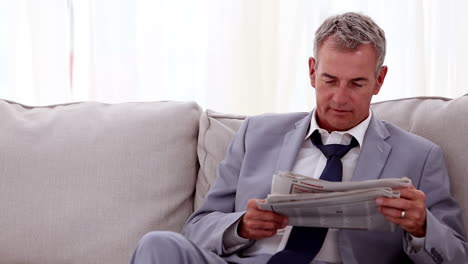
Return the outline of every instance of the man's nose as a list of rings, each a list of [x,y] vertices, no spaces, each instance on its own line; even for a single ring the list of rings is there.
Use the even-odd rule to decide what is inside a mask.
[[[344,105],[348,103],[349,99],[349,90],[345,85],[341,85],[336,88],[334,93],[333,96],[333,102],[338,105]]]

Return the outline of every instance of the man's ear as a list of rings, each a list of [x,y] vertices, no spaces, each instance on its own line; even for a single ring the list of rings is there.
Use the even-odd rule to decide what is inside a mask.
[[[311,86],[315,88],[315,83],[316,73],[315,68],[316,64],[316,60],[312,57],[310,57],[309,60],[309,75],[311,83]]]
[[[388,71],[388,67],[386,66],[382,66],[377,77],[376,83],[373,94],[376,95],[379,93],[382,86],[384,82],[386,75]]]

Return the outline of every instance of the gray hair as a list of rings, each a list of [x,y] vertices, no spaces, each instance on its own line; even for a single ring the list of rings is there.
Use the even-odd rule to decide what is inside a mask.
[[[362,14],[351,12],[342,14],[330,17],[324,21],[315,33],[314,48],[314,56],[318,62],[318,50],[325,40],[329,39],[333,41],[337,48],[344,49],[354,49],[363,44],[373,44],[377,52],[376,76],[379,73],[384,61],[386,50],[386,41],[384,31],[368,16]]]

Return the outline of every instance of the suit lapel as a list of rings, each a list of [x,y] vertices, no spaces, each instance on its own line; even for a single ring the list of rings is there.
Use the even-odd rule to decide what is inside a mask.
[[[385,140],[390,136],[387,129],[382,122],[376,119],[373,114],[363,141],[363,145],[361,148],[361,152],[357,162],[355,171],[352,178],[352,181],[358,181],[381,178],[380,177],[381,172],[385,165],[392,148]]]
[[[391,151],[391,146],[384,141],[390,136],[385,126],[373,115],[370,122],[363,141],[363,144],[359,158],[357,162],[355,171],[352,178],[352,181],[359,181],[379,178],[380,174],[386,163],[388,157]],[[295,128],[290,131],[285,135],[279,156],[276,166],[275,172],[282,171],[291,171],[295,163],[297,155],[304,141],[305,136],[307,133],[310,126],[312,111],[307,116],[295,123]]]
[[[295,123],[295,128],[290,131],[285,135],[276,166],[275,172],[282,171],[291,171],[293,167],[298,153],[304,141],[306,135],[310,126],[312,111],[302,119]]]

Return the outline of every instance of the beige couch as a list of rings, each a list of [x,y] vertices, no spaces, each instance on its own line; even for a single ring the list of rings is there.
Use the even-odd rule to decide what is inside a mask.
[[[116,104],[112,105],[90,102],[44,107],[30,107],[7,101],[0,101],[0,232],[0,264],[6,263],[57,264],[71,263],[122,264],[127,262],[139,238],[145,233],[152,230],[167,230],[180,231],[184,222],[194,209],[200,205],[215,176],[216,164],[221,160],[232,137],[242,122],[243,116],[226,115],[209,111],[203,112],[196,103],[164,102]],[[403,128],[432,140],[443,148],[450,174],[453,192],[463,210],[464,223],[468,228],[468,195],[464,190],[468,180],[468,95],[452,100],[441,98],[411,98],[377,103],[372,106],[377,116],[395,123]]]

